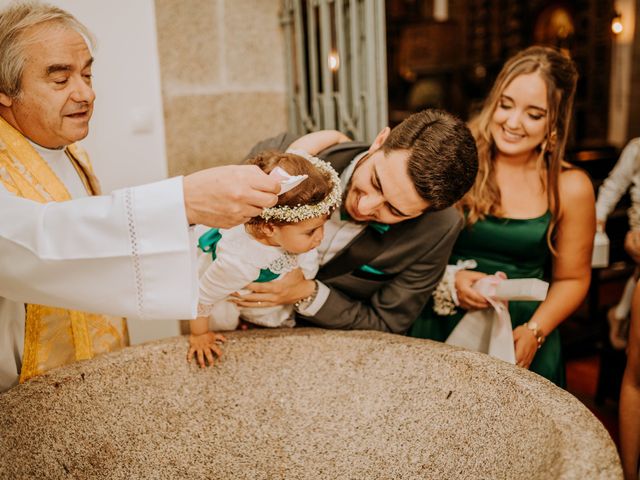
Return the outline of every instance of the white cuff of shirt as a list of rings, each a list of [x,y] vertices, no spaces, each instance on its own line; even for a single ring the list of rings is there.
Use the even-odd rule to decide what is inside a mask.
[[[330,289],[320,281],[315,280],[318,286],[318,291],[316,296],[313,302],[309,306],[304,309],[298,310],[298,313],[302,315],[307,317],[311,317],[315,316],[322,307],[326,301],[330,293]]]

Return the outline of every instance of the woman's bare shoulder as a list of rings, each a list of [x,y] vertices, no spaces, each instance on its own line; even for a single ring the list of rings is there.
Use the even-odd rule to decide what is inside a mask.
[[[593,184],[590,178],[586,172],[579,168],[565,168],[560,174],[558,185],[559,193],[562,202],[595,202],[595,197]]]

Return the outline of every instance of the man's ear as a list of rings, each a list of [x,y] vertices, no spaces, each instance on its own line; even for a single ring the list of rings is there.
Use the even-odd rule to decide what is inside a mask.
[[[4,93],[0,92],[0,105],[8,108],[12,106],[12,101],[11,97],[10,97]]]
[[[392,130],[388,127],[386,127],[382,130],[381,130],[370,147],[368,153],[372,153],[380,148],[384,143]]]

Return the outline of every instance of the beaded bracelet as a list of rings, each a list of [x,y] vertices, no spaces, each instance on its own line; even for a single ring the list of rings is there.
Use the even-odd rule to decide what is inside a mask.
[[[319,289],[318,282],[314,280],[314,289],[312,293],[308,296],[298,300],[294,304],[294,310],[299,313],[303,310],[307,308],[312,304],[316,297]]]
[[[539,350],[547,338],[542,333],[538,325],[535,321],[524,322],[523,326],[532,331],[536,339],[538,346]]]

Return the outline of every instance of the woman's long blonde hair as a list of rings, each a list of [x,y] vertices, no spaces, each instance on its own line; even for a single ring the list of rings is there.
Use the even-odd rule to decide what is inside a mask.
[[[574,62],[566,55],[555,49],[547,47],[533,46],[520,52],[507,61],[498,76],[479,114],[470,121],[469,126],[476,141],[478,151],[479,171],[473,186],[458,204],[466,212],[468,226],[488,215],[501,216],[502,212],[500,193],[495,176],[494,161],[496,150],[495,143],[490,132],[491,121],[503,91],[517,76],[538,72],[546,84],[547,90],[547,130],[545,139],[538,147],[537,166],[542,184],[547,194],[548,203],[552,216],[551,222],[547,235],[548,244],[553,252],[552,237],[559,218],[560,204],[558,189],[559,176],[562,168],[578,75]]]

